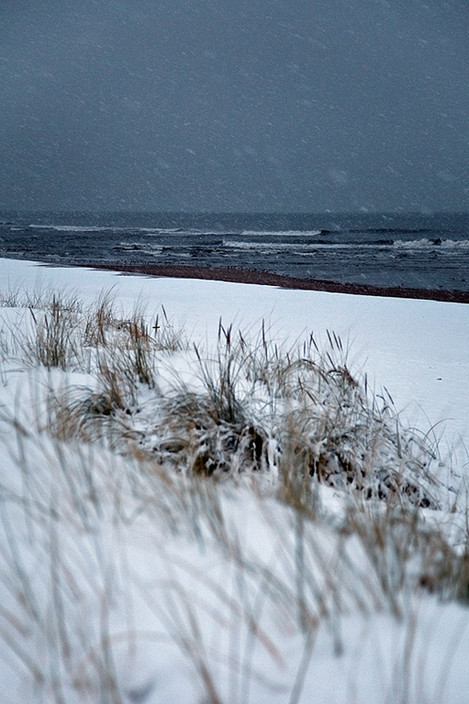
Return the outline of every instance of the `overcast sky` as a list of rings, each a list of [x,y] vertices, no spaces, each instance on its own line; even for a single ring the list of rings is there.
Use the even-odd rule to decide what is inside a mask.
[[[231,211],[422,211],[469,210],[469,6],[465,0],[159,0],[0,0],[0,208],[29,209]]]

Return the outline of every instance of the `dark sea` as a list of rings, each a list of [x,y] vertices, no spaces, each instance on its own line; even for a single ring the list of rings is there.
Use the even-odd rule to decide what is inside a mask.
[[[337,282],[413,288],[469,291],[469,214],[362,214],[346,215],[320,214],[185,214],[115,213],[111,214],[49,213],[24,213],[0,212],[0,256],[58,264],[105,265],[178,265],[244,269]]]

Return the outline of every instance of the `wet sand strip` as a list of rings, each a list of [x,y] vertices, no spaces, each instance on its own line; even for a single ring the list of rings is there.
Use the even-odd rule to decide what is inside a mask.
[[[405,298],[464,303],[469,303],[469,292],[456,290],[447,291],[443,290],[375,286],[367,284],[343,283],[317,279],[305,279],[255,270],[228,268],[195,267],[182,265],[127,264],[107,263],[89,264],[77,264],[75,265],[103,270],[157,277],[187,278],[264,285],[290,289],[322,291],[326,292],[373,296]]]

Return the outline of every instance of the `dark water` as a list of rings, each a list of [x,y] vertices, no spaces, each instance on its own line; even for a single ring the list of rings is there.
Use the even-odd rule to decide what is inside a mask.
[[[43,213],[18,214],[3,212],[0,216],[0,257],[17,258],[69,264],[157,264],[239,268],[270,272],[298,277],[377,285],[469,291],[469,214],[396,215],[376,214],[344,215],[263,214],[259,215],[213,215],[122,213],[113,214]]]

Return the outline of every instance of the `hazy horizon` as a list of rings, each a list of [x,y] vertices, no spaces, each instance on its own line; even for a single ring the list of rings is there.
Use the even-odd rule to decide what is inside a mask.
[[[151,216],[164,215],[187,216],[282,216],[350,216],[371,216],[408,217],[413,216],[417,217],[458,216],[469,216],[469,209],[461,210],[408,210],[381,211],[369,210],[357,210],[353,211],[337,210],[310,211],[304,210],[254,210],[250,211],[234,210],[217,211],[205,210],[164,210],[118,209],[114,210],[98,209],[91,210],[73,209],[58,209],[0,208],[0,214],[5,215],[13,214],[22,215],[45,215],[49,214],[60,215],[103,215],[136,215]]]

